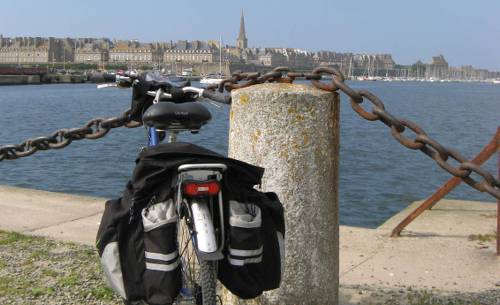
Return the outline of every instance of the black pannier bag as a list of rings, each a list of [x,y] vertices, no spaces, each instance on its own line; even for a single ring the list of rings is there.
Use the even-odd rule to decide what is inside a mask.
[[[121,226],[123,221],[128,215],[128,209],[121,210],[122,199],[117,200],[111,200],[106,202],[105,209],[97,235],[96,247],[97,247],[101,263],[101,268],[105,276],[106,281],[109,287],[113,289],[116,293],[124,299],[127,299],[127,295],[125,291],[125,284],[122,269],[122,259],[120,255],[120,249],[121,243],[119,243]]]
[[[160,304],[169,304],[173,302],[175,298],[179,293],[182,286],[180,259],[177,247],[177,224],[178,218],[175,206],[172,199],[168,199],[167,201],[156,203],[142,210],[141,214],[142,218],[144,235],[145,265],[145,270],[143,276],[144,281],[145,297],[148,303],[153,305]]]
[[[284,253],[283,242],[285,231],[283,208],[275,193],[262,193],[252,187],[260,184],[264,170],[246,163],[225,157],[209,150],[189,143],[162,144],[145,150],[139,155],[132,177],[120,199],[107,201],[97,236],[97,246],[107,283],[124,299],[130,302],[144,300],[152,305],[170,304],[178,294],[182,285],[180,260],[177,245],[177,217],[172,199],[176,182],[177,169],[180,165],[190,163],[224,163],[229,167],[224,173],[223,188],[226,246],[224,250],[225,258],[219,262],[218,279],[234,294],[242,298],[254,298],[264,291],[279,288],[283,271]],[[233,220],[230,226],[231,215]]]
[[[229,208],[229,240],[225,259],[219,263],[218,277],[222,284],[232,293],[243,299],[254,298],[269,290],[279,288],[284,270],[284,238],[285,230],[284,213],[282,205],[275,193],[263,193],[253,189],[244,191],[231,192],[227,195],[239,198],[234,200],[228,200]]]
[[[179,292],[182,284],[176,237],[177,216],[172,200],[155,203],[141,210],[138,217],[131,218],[130,207],[133,201],[132,197],[131,184],[129,183],[121,199],[107,201],[97,235],[97,247],[101,262],[101,267],[109,287],[125,300],[129,302],[143,300],[152,305],[164,305],[171,304]],[[150,202],[156,197],[152,195]]]
[[[142,219],[137,218],[130,222],[129,206],[132,198],[131,184],[129,182],[122,198],[114,200],[110,200],[106,202],[104,211],[98,231],[96,244],[101,262],[101,267],[108,285],[120,296],[125,300],[143,300],[144,290],[142,275],[145,269],[144,258],[143,235]]]

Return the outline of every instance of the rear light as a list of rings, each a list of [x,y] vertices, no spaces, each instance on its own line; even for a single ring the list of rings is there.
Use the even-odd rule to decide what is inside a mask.
[[[214,196],[218,194],[220,190],[219,182],[215,181],[209,181],[207,182],[185,182],[184,186],[183,187],[183,191],[184,195],[191,197],[204,196]]]

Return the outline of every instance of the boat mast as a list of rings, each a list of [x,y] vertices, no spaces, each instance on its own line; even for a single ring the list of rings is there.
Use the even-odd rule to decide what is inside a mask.
[[[219,75],[222,76],[222,49],[223,51],[222,46],[222,35],[220,35],[219,46],[220,51],[219,54]]]
[[[353,59],[351,55],[350,60],[350,61],[348,73],[348,78],[351,79],[352,79],[353,75],[352,74],[352,63]]]

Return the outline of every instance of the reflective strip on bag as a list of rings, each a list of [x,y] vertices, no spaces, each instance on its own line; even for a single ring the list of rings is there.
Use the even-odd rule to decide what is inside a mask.
[[[147,270],[160,271],[167,272],[175,270],[179,265],[180,264],[180,260],[178,258],[174,263],[168,264],[152,263],[146,262],[146,268]]]
[[[106,245],[102,254],[101,259],[102,270],[104,271],[106,281],[111,288],[119,294],[122,298],[126,299],[127,296],[125,290],[123,276],[122,272],[119,251],[119,247],[118,242],[111,242]]]
[[[285,264],[285,246],[284,237],[282,233],[278,231],[277,232],[277,237],[279,246],[280,256],[280,268],[281,266],[280,273],[280,284],[281,282],[282,277],[283,279]]]
[[[243,259],[237,259],[229,257],[229,262],[231,265],[240,266],[244,266],[245,264],[260,263],[262,262],[262,256],[260,256],[258,257],[249,258]]]
[[[263,252],[263,247],[262,245],[259,249],[253,250],[246,250],[234,249],[230,247],[229,246],[229,251],[230,255],[244,257],[251,257],[261,255]]]
[[[157,253],[145,251],[145,258],[148,259],[158,260],[165,261],[170,261],[176,258],[178,255],[177,251],[167,254]]]

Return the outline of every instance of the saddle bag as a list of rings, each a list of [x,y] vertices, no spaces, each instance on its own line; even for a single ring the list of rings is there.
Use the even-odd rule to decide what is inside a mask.
[[[228,230],[229,242],[224,260],[220,262],[218,278],[229,291],[241,298],[246,299],[254,298],[260,295],[265,291],[279,288],[284,270],[284,237],[285,229],[283,207],[275,193],[264,193],[254,190],[245,193],[242,200],[229,200],[228,219],[229,226]]]
[[[181,270],[179,254],[177,248],[177,224],[178,218],[172,198],[166,201],[160,202],[143,209],[141,214],[142,218],[144,235],[145,271],[143,275],[145,292],[145,298],[149,304],[154,305],[171,304],[179,293],[182,286]]]
[[[102,268],[107,283],[125,302],[145,301],[151,305],[164,305],[171,304],[179,293],[182,285],[180,266],[177,247],[177,234],[176,230],[177,216],[172,199],[152,204],[140,210],[138,217],[130,217],[131,192],[127,189],[124,194],[123,198],[107,201],[97,235],[97,246]]]
[[[176,184],[177,170],[180,165],[191,163],[223,163],[229,166],[225,172],[222,186],[226,245],[223,251],[224,259],[218,262],[218,279],[234,294],[244,299],[257,297],[264,291],[278,288],[281,282],[284,262],[284,240],[285,229],[283,208],[275,193],[262,193],[252,188],[260,184],[264,169],[236,160],[225,157],[198,146],[186,143],[157,145],[142,152],[137,159],[134,172],[121,199],[107,201],[97,235],[97,247],[105,277],[110,287],[128,303],[144,301],[152,305],[170,305],[179,293],[182,285],[182,276],[177,239],[177,216],[171,199]]]

